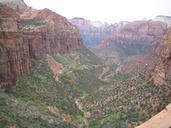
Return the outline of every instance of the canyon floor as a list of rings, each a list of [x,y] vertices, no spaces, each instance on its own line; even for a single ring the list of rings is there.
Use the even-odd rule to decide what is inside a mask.
[[[169,104],[168,95],[168,89],[164,86],[158,87],[154,85],[150,77],[143,74],[129,76],[125,76],[116,72],[117,66],[115,63],[107,64],[87,49],[81,49],[69,53],[61,54],[57,54],[54,56],[47,55],[47,58],[36,62],[33,67],[33,71],[31,75],[27,75],[25,74],[20,77],[15,86],[10,87],[6,90],[0,92],[0,127],[5,128],[23,128],[27,127],[32,128],[106,128],[132,128],[137,126],[148,120],[150,118],[163,109]]]

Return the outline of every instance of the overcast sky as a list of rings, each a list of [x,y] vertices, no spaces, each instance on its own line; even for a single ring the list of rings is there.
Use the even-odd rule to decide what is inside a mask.
[[[144,18],[150,19],[155,17],[157,15],[166,15],[171,16],[171,0],[24,0],[28,5],[38,9],[48,8],[68,18],[79,17],[81,17],[92,20],[97,20],[110,22],[127,21],[140,20]]]

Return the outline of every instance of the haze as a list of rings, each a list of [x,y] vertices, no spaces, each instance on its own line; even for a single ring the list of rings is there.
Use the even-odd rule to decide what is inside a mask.
[[[110,22],[127,21],[140,20],[144,18],[150,19],[155,17],[157,15],[167,15],[167,16],[171,15],[171,10],[170,6],[171,4],[171,0],[25,0],[25,1],[28,5],[38,9],[48,8],[68,18],[79,17],[81,17],[92,20],[99,20],[105,22]]]

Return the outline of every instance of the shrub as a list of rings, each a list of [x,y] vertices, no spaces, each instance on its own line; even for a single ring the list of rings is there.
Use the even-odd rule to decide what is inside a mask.
[[[36,18],[32,19],[24,19],[19,22],[23,25],[33,25],[38,26],[46,24],[46,21],[45,21],[41,19]]]

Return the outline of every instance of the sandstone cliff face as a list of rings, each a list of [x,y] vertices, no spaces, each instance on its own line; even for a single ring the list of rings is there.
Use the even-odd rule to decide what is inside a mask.
[[[134,22],[126,23],[123,25],[118,27],[116,32],[114,32],[112,36],[105,40],[104,40],[100,46],[106,46],[110,44],[111,43],[146,43],[148,44],[153,43],[154,40],[161,37],[165,34],[167,27],[168,26],[164,23],[156,21],[136,21]]]
[[[102,41],[97,48],[109,48],[113,47],[121,56],[134,55],[140,54],[148,52],[152,45],[155,40],[163,36],[164,35],[167,28],[167,25],[164,23],[156,21],[136,21],[134,22],[129,22],[131,23],[124,22],[126,23],[121,23],[121,25],[118,25],[117,31],[113,33],[113,35]]]
[[[22,13],[28,9],[27,5],[24,3],[24,0],[0,0],[0,4],[1,3],[8,6],[9,7],[13,9],[18,13]]]
[[[143,36],[161,37],[165,32],[167,28],[167,25],[165,23],[158,21],[154,21],[151,20],[147,21],[136,21],[128,23],[124,23],[126,24],[124,25],[117,30],[117,32],[124,33],[131,33],[138,36],[138,35]]]
[[[171,27],[169,30],[168,28],[167,34],[160,40],[156,42],[156,45],[154,49],[154,53],[158,56],[158,60],[155,66],[154,67],[154,72],[152,73],[154,82],[157,85],[167,84],[164,82],[171,80]]]
[[[33,24],[31,26],[28,22],[28,25],[24,25],[23,28],[26,30],[37,32],[38,33],[30,33],[28,37],[28,41],[32,42],[30,44],[32,52],[36,58],[41,58],[43,54],[41,53],[47,53],[52,55],[58,52],[67,52],[71,50],[77,49],[83,47],[82,43],[82,39],[80,35],[79,30],[74,26],[65,18],[48,9],[44,9],[42,10],[32,10],[30,14],[27,12],[25,13],[21,16],[24,22],[26,22],[32,20],[33,22]],[[39,24],[34,25],[35,20],[36,20],[41,23]]]
[[[41,59],[45,58],[46,54],[54,55],[60,52],[68,52],[72,50],[78,49],[83,47],[82,40],[78,29],[69,22],[68,23],[67,19],[55,13],[48,9],[38,10],[28,10],[19,16],[14,10],[4,5],[0,4],[1,9],[0,14],[0,64],[1,62],[0,69],[0,85],[3,86],[14,84],[14,82],[18,77],[24,73],[31,73],[32,62]]]
[[[19,33],[19,27],[18,23],[19,17],[13,10],[7,7],[0,4],[0,10],[4,10],[2,11],[0,11],[1,16],[0,19],[1,23],[0,21],[0,86],[6,86],[10,84],[14,84],[14,82],[21,74],[26,73],[30,73],[31,71],[31,64],[29,52],[29,47],[27,43],[23,42],[23,35],[20,31]]]
[[[95,46],[101,42],[101,41],[109,36],[115,31],[116,27],[116,25],[112,24],[103,23],[96,21],[92,21],[81,18],[74,18],[70,20],[70,22],[77,26],[80,30],[84,43],[84,45],[91,48]]]
[[[14,82],[15,80],[19,78],[19,76],[23,74],[24,73],[31,73],[31,63],[30,59],[29,48],[27,43],[23,42],[22,33],[16,32],[0,32],[0,70],[0,85],[2,86],[6,86],[9,84],[14,84]],[[12,81],[13,83],[11,83]]]

